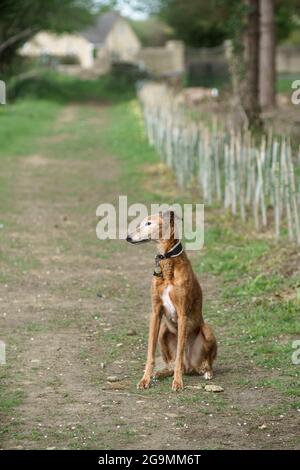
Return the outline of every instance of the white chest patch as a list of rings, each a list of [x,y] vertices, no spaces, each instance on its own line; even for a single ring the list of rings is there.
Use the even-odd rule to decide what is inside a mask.
[[[176,320],[176,310],[170,298],[169,294],[172,288],[171,284],[164,289],[164,290],[161,297],[162,298],[163,306],[165,307],[166,311],[172,318],[172,320]]]

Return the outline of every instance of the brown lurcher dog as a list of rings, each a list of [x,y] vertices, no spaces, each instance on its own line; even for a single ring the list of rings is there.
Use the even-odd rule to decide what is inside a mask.
[[[145,218],[134,232],[128,235],[127,241],[136,244],[152,240],[156,241],[159,253],[156,257],[156,266],[152,283],[152,311],[150,321],[147,360],[143,378],[138,384],[138,388],[144,389],[149,387],[153,373],[157,340],[160,345],[162,357],[166,365],[165,369],[157,373],[155,377],[164,377],[174,375],[172,386],[173,390],[183,389],[182,373],[191,373],[204,374],[204,379],[211,379],[213,375],[212,365],[217,353],[217,343],[213,332],[210,326],[204,322],[202,315],[202,290],[180,241],[176,238],[175,229],[175,215],[172,210]],[[166,229],[170,230],[168,237],[162,236]]]

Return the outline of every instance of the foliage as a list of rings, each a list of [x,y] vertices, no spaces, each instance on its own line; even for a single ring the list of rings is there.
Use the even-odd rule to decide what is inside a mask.
[[[286,0],[283,2],[280,0],[275,0],[275,16],[277,36],[278,41],[282,41],[291,35],[295,31],[299,30],[300,6],[300,0]]]
[[[232,10],[236,2],[231,0],[227,1],[226,3],[222,0],[213,0],[209,2],[196,0],[187,0],[183,2],[179,0],[163,0],[161,10],[161,16],[174,30],[174,34],[191,46],[197,47],[202,46],[215,46],[222,43],[228,35],[227,26],[230,22]]]
[[[299,46],[300,44],[300,18],[298,24],[298,29],[293,30],[289,36],[285,39],[284,38],[283,44],[285,44],[295,46]]]
[[[31,98],[55,101],[61,103],[71,102],[98,101],[115,101],[131,99],[134,93],[134,84],[128,80],[119,80],[117,76],[113,74],[109,74],[96,80],[85,80],[75,77],[61,75],[53,71],[43,70],[39,72],[24,77],[11,79],[8,85],[8,101],[14,101],[21,98]]]
[[[243,17],[244,19],[243,3],[239,0],[211,0],[210,2],[203,0],[186,0],[183,2],[180,0],[137,0],[136,4],[148,11],[153,12],[160,16],[172,27],[175,36],[183,40],[189,45],[193,47],[214,46],[221,44],[225,39],[232,38],[243,28]],[[288,36],[298,27],[297,23],[300,13],[300,0],[288,0],[283,2],[280,0],[275,0],[275,7],[277,32],[279,42]]]
[[[130,20],[130,23],[133,29],[139,38],[143,46],[148,47],[152,47],[163,46],[172,33],[172,29],[161,19],[155,16],[151,16],[145,20]]]
[[[59,32],[70,32],[76,30],[81,29],[92,21],[92,16],[93,0],[53,0],[49,3],[42,0],[2,0],[1,5],[0,28],[0,48],[1,70],[5,69],[13,60],[19,47],[38,32],[44,30]]]

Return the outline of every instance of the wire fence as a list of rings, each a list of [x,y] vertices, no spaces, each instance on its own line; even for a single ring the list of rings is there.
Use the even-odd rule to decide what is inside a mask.
[[[300,148],[296,155],[292,155],[292,147],[288,138],[275,136],[271,131],[258,141],[247,128],[234,129],[230,123],[214,119],[210,122],[197,120],[190,115],[167,86],[156,83],[147,83],[142,86],[138,92],[143,111],[147,135],[150,144],[154,146],[164,162],[174,170],[180,186],[185,187],[193,180],[200,185],[204,201],[209,204],[220,203],[235,215],[239,215],[243,221],[253,216],[256,230],[271,227],[277,240],[287,230],[289,239],[300,245]]]

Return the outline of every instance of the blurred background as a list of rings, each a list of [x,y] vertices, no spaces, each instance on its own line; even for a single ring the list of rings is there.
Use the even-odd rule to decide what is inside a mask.
[[[299,49],[300,45],[299,4],[297,0],[261,2],[261,8],[258,12],[259,1],[229,1],[215,0],[209,3],[190,0],[183,2],[179,0],[88,1],[41,2],[37,0],[21,2],[5,0],[1,7],[1,25],[0,70],[2,77],[8,79],[30,71],[41,72],[45,68],[79,77],[94,78],[106,75],[121,67],[123,75],[133,75],[132,79],[144,74],[156,79],[170,79],[185,87],[199,87],[216,88],[223,92],[233,93],[236,99],[241,101],[249,119],[255,122],[260,111],[270,110],[277,104],[291,103],[289,97],[283,94],[291,92],[291,82],[299,77]],[[190,94],[190,100],[197,101],[197,97]],[[15,97],[12,89],[11,98]]]
[[[229,1],[215,0],[209,3],[190,0],[183,2],[174,0],[92,1],[41,2],[37,0],[21,2],[5,0],[1,7],[1,76],[9,76],[38,67],[45,67],[80,76],[98,76],[106,74],[118,63],[145,70],[150,75],[159,78],[178,74],[185,86],[226,87],[232,78],[234,57],[244,57],[244,74],[257,73],[261,81],[259,103],[265,108],[275,105],[275,92],[290,91],[290,81],[299,74],[299,46],[300,42],[299,21],[299,4],[297,0],[263,2],[259,19],[255,12],[258,1]]]
[[[275,90],[282,92],[290,89],[289,81],[299,73],[299,5],[297,0],[262,2],[260,20],[254,11],[259,1],[229,1],[215,0],[209,3],[190,0],[183,2],[174,0],[92,1],[39,2],[39,1],[12,2],[5,0],[1,7],[1,74],[7,76],[39,66],[49,67],[72,74],[98,76],[107,73],[116,64],[126,64],[144,69],[154,77],[179,74],[187,86],[225,87],[229,83],[232,69],[231,47],[235,56],[243,56],[246,70],[251,64],[262,81],[259,102],[264,108],[275,104]],[[247,44],[252,41],[248,53],[254,57],[247,57]]]

